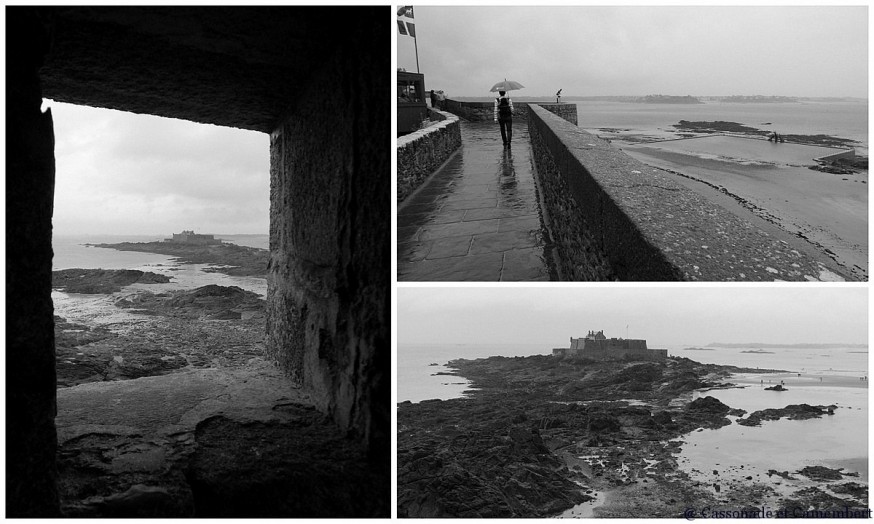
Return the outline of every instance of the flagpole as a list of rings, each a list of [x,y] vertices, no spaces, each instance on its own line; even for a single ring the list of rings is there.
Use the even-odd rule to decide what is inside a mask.
[[[420,73],[418,54],[417,41],[417,36],[414,35],[414,42],[416,58],[417,66],[417,73]],[[414,8],[415,7],[411,6],[410,7],[411,18],[415,19],[414,14]]]

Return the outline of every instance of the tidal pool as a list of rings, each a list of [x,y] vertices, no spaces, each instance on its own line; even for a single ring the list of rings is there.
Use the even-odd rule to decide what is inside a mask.
[[[686,435],[677,461],[681,469],[716,493],[716,484],[724,493],[734,482],[747,487],[750,483],[764,483],[773,487],[779,493],[787,494],[808,486],[823,486],[823,482],[810,480],[795,473],[807,466],[825,466],[831,468],[844,468],[844,472],[856,474],[835,482],[855,482],[868,485],[868,436],[867,387],[821,387],[793,384],[789,391],[781,392],[768,391],[756,386],[740,389],[710,391],[696,394],[700,396],[710,395],[732,407],[751,411],[772,408],[781,408],[791,404],[836,405],[835,414],[817,419],[765,421],[758,427],[741,426],[735,422],[719,429],[702,429]],[[768,474],[769,470],[789,473],[795,480]]]
[[[839,148],[788,143],[774,143],[762,139],[720,135],[702,137],[670,140],[648,143],[646,147],[695,155],[703,158],[728,160],[743,163],[754,163],[810,166],[817,164],[813,159],[847,151]]]

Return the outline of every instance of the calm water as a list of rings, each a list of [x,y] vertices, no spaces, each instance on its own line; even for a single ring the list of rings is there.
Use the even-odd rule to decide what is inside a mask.
[[[171,264],[173,257],[159,254],[120,251],[108,249],[89,247],[84,244],[160,241],[170,235],[78,235],[74,236],[54,235],[52,245],[54,252],[53,269],[81,268],[88,269],[100,268],[107,269],[141,269],[159,264]],[[269,235],[217,235],[216,238],[244,246],[268,249]]]
[[[756,428],[732,424],[719,429],[696,431],[684,436],[682,449],[677,462],[692,478],[712,487],[714,482],[726,483],[730,479],[747,485],[746,477],[753,476],[753,481],[766,483],[785,493],[801,488],[822,484],[797,475],[795,480],[775,479],[781,483],[772,482],[768,475],[769,470],[795,472],[807,466],[824,466],[858,473],[859,477],[844,479],[868,485],[868,382],[849,380],[823,386],[818,380],[786,376],[787,392],[768,391],[758,384],[759,377],[755,376],[747,388],[704,392],[694,396],[712,396],[732,407],[753,411],[770,408],[782,408],[789,404],[836,405],[835,414],[818,419],[766,421]],[[711,473],[715,470],[719,472],[718,478]]]
[[[621,128],[644,134],[665,137],[676,130],[672,126],[681,120],[696,121],[730,121],[769,131],[774,130],[782,134],[802,134],[809,135],[822,134],[855,140],[862,144],[856,149],[867,156],[868,142],[868,102],[812,102],[745,104],[716,102],[692,105],[670,104],[642,104],[611,102],[577,102],[578,126],[598,135],[600,128]]]
[[[73,268],[96,269],[132,269],[163,274],[171,277],[171,282],[164,284],[132,284],[119,293],[140,290],[159,292],[195,288],[211,284],[226,286],[237,286],[265,297],[267,289],[266,278],[238,277],[203,271],[209,264],[178,264],[172,256],[148,253],[119,251],[112,249],[89,247],[83,244],[134,242],[144,242],[163,240],[161,236],[130,235],[126,236],[98,235],[66,236],[54,235],[53,240],[53,270]],[[52,291],[52,297],[56,314],[71,321],[109,325],[121,325],[142,320],[142,316],[137,316],[114,306],[115,296],[107,295],[87,295]],[[269,235],[217,235],[215,237],[241,245],[266,248]]]
[[[744,164],[809,166],[815,164],[814,159],[840,152],[843,149],[787,143],[774,144],[765,140],[752,139],[734,136],[705,136],[693,138],[667,141],[647,145],[647,147],[657,147],[658,149],[692,155],[706,159],[720,159]]]
[[[438,372],[448,370],[444,365],[450,360],[458,358],[477,359],[496,355],[511,356],[522,356],[540,354],[551,354],[553,348],[542,345],[433,345],[398,344],[398,401],[410,400],[415,402],[435,398],[446,399],[460,397],[468,387],[468,381],[456,376],[433,376]],[[703,363],[731,365],[767,369],[782,369],[812,377],[827,376],[851,377],[856,378],[867,375],[868,355],[866,349],[850,348],[818,349],[808,348],[764,348],[770,353],[742,353],[750,348],[720,348],[709,351],[685,350],[685,346],[657,346],[669,348],[669,355],[688,358]]]
[[[500,355],[505,356],[522,356],[551,353],[551,348],[544,350],[541,346],[525,345],[473,345],[459,344],[447,346],[431,345],[407,345],[399,344],[398,353],[398,401],[410,400],[414,402],[435,398],[446,399],[461,397],[470,383],[461,377],[453,376],[434,376],[435,373],[449,370],[444,365],[450,360],[459,358],[474,359]]]

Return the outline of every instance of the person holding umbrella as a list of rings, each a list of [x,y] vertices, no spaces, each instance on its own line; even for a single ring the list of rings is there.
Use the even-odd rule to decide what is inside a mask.
[[[499,124],[503,142],[505,146],[510,147],[510,142],[512,138],[512,119],[513,109],[512,100],[507,96],[505,91],[499,91],[499,97],[495,99],[494,112],[494,121]]]
[[[524,86],[514,81],[507,81],[506,79],[502,82],[498,82],[491,88],[491,92],[497,91],[500,95],[495,99],[494,112],[494,121],[500,125],[500,129],[503,142],[506,147],[511,147],[513,106],[512,101],[506,94],[507,91],[513,89],[520,89]]]

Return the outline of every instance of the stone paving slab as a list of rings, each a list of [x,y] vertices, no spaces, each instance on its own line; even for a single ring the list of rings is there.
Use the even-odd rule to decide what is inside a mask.
[[[537,248],[519,249],[506,252],[502,272],[502,280],[507,281],[547,281],[551,280],[548,270],[547,258],[543,247],[535,247]]]
[[[499,130],[495,124],[461,122],[462,146],[460,151],[399,207],[397,220],[398,256],[398,281],[537,281],[550,280],[551,271],[545,243],[548,238],[542,229],[530,143],[525,120],[514,122],[513,144],[508,150],[502,146]]]

